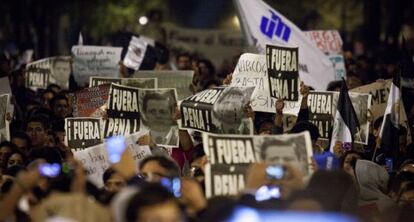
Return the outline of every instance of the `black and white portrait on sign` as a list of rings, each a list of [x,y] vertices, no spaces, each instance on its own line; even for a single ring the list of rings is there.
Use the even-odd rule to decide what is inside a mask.
[[[310,158],[312,155],[312,147],[309,135],[307,131],[306,133],[294,134],[287,134],[274,136],[256,137],[254,138],[255,148],[259,159],[272,165],[279,165],[288,164],[296,168],[301,169],[302,173],[306,175],[310,174]]]
[[[252,134],[253,131],[251,119],[246,115],[246,108],[250,101],[250,98],[253,92],[254,88],[252,87],[228,87],[224,89],[219,98],[213,105],[212,120],[214,125],[216,129],[212,132],[223,134]]]
[[[0,95],[0,142],[2,142],[6,140],[9,140],[10,138],[8,122],[6,118],[7,109],[9,101],[9,94],[4,94]]]
[[[65,89],[69,89],[69,79],[71,72],[71,68],[70,57],[54,57],[50,59],[51,67],[51,71],[50,82],[56,84]]]
[[[139,101],[141,113],[142,123],[142,128],[150,131],[151,138],[153,139],[156,144],[164,145],[169,146],[178,146],[178,126],[176,121],[174,118],[174,114],[177,106],[176,93],[175,89],[140,89],[139,94]]]

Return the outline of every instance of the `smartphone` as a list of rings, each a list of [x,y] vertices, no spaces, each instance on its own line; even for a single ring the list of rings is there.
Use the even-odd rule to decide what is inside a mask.
[[[118,163],[121,159],[122,153],[123,153],[126,147],[125,138],[122,136],[114,136],[106,140],[106,146],[109,160],[111,164]]]
[[[266,185],[261,187],[256,191],[255,196],[256,201],[263,201],[271,199],[279,199],[281,195],[280,193],[280,189],[278,186],[274,186]]]
[[[279,180],[283,178],[285,173],[283,166],[278,165],[274,165],[272,166],[268,166],[266,169],[266,173],[268,178],[271,179]]]
[[[162,185],[168,189],[174,196],[178,198],[181,197],[181,183],[180,178],[177,177],[173,178],[169,178],[165,177],[161,179],[161,185]]]
[[[45,177],[54,178],[58,176],[61,172],[61,165],[57,163],[50,164],[48,163],[41,163],[38,168],[40,175],[44,176]]]

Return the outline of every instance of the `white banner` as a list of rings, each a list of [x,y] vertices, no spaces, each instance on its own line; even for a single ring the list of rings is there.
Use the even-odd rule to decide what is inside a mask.
[[[275,113],[276,111],[275,105],[276,99],[271,97],[270,93],[265,55],[254,54],[250,53],[245,53],[241,55],[241,56],[233,72],[231,86],[240,86],[245,87],[252,86],[256,87],[252,95],[250,104],[254,111],[260,112],[264,112]],[[299,96],[299,102],[295,102],[285,101],[285,105],[283,113],[297,116],[299,111],[301,102],[302,96]]]
[[[74,157],[83,164],[83,166],[90,181],[100,188],[103,187],[103,181],[102,176],[105,171],[110,165],[107,152],[105,143],[88,148],[84,150],[80,151],[74,153]],[[136,165],[138,168],[138,163],[144,158],[149,155],[151,155],[151,151],[149,146],[141,146],[137,144],[138,139],[144,135],[145,135],[149,132],[142,131],[129,135],[125,137],[127,148],[132,155],[134,160],[136,161]]]
[[[119,63],[121,56],[122,47],[113,47],[91,46],[72,46],[73,65],[72,63],[73,73],[74,77],[77,83],[81,86],[88,85],[90,76],[119,77]]]
[[[319,90],[325,90],[330,81],[335,81],[335,72],[330,61],[305,35],[299,28],[285,17],[261,0],[235,0],[237,6],[242,27],[247,39],[248,43],[256,48],[260,53],[264,53],[266,44],[280,45],[282,46],[299,47],[299,60],[300,78],[308,85]]]

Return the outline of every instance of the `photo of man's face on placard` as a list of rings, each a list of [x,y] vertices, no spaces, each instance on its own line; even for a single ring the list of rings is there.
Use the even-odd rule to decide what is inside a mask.
[[[247,124],[249,119],[246,115],[246,107],[249,102],[251,94],[245,90],[254,90],[246,88],[243,92],[243,88],[233,87],[227,87],[222,93],[220,97],[216,102],[213,107],[213,121],[216,126],[218,131],[225,134],[250,134],[250,124]]]
[[[55,85],[56,84],[64,88],[68,88],[68,84],[69,78],[71,71],[71,65],[69,60],[68,59],[60,58],[56,58],[52,60],[51,73],[51,79],[55,81]]]
[[[147,127],[150,131],[153,140],[158,144],[176,146],[178,142],[177,134],[178,130],[177,122],[173,118],[175,110],[177,103],[174,89],[163,89],[159,90],[139,90],[140,108],[143,125]]]
[[[302,171],[306,176],[309,172],[308,153],[306,146],[306,140],[301,136],[296,137],[298,138],[288,140],[285,138],[266,137],[260,140],[259,139],[255,141],[255,147],[259,148],[260,159],[265,162],[272,165],[279,165],[288,164]]]

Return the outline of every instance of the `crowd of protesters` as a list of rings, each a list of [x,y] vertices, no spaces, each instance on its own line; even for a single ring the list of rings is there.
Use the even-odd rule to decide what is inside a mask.
[[[265,171],[268,164],[264,162],[252,164],[246,175],[245,189],[236,196],[205,199],[204,188],[205,166],[208,161],[200,139],[200,133],[180,133],[180,147],[174,149],[170,156],[157,150],[156,145],[149,143],[154,154],[141,161],[137,169],[126,152],[120,162],[107,169],[102,177],[104,188],[98,188],[88,181],[82,165],[74,159],[71,151],[64,143],[65,134],[64,119],[72,116],[73,110],[69,94],[82,88],[71,77],[69,90],[50,84],[47,89],[34,91],[25,87],[25,64],[18,64],[18,57],[2,49],[0,57],[0,75],[9,79],[12,94],[13,114],[7,113],[6,117],[10,122],[10,140],[0,143],[0,221],[105,221],[225,221],[230,219],[240,206],[276,211],[345,213],[363,221],[414,221],[414,147],[406,143],[408,133],[413,129],[400,128],[400,138],[399,157],[392,170],[386,168],[380,151],[374,152],[381,122],[377,121],[371,125],[369,144],[360,149],[353,149],[335,157],[337,163],[331,171],[320,169],[314,160],[312,167],[315,172],[310,178],[305,179],[298,169],[289,165],[284,166],[288,176],[275,182],[267,177]],[[158,42],[151,50],[151,56],[146,56],[140,69],[153,70],[193,70],[195,74],[191,88],[194,93],[216,86],[229,84],[232,72],[238,60],[238,55],[217,70],[207,58],[184,52],[171,52]],[[346,81],[350,89],[384,79],[392,78],[397,71],[400,55],[398,50],[393,54],[382,52],[374,56],[362,54],[356,55],[351,50],[345,52],[346,66]],[[250,118],[254,119],[255,134],[266,135],[283,133],[282,101],[277,101],[275,114],[249,112]],[[319,138],[318,128],[307,120],[307,104],[303,102],[297,123],[290,132],[294,133],[309,131],[313,142]],[[270,184],[277,185],[281,192],[281,198],[258,202],[253,196],[260,187]],[[62,172],[57,178],[48,178],[40,175],[38,166],[45,162],[61,164]],[[181,178],[181,194],[178,198],[161,184],[162,178]],[[414,121],[414,102],[411,91],[406,89],[403,98],[409,122]],[[120,65],[120,75],[127,78],[132,71]],[[332,82],[327,90],[339,91],[340,82]],[[314,154],[326,152],[326,147],[319,147],[314,143]],[[310,88],[302,84],[301,91],[305,101]]]

